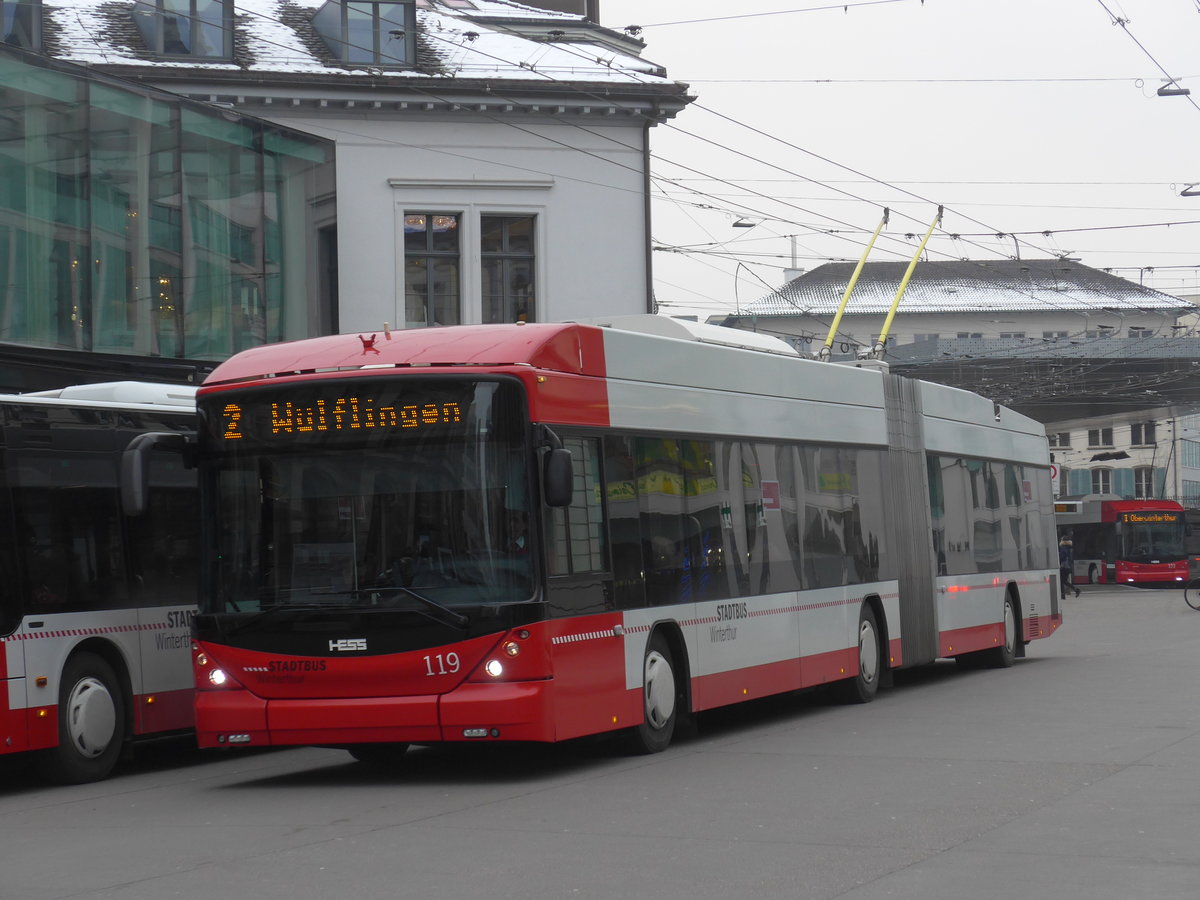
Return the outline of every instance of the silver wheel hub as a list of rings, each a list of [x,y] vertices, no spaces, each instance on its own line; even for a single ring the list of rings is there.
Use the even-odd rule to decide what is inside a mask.
[[[861,679],[868,684],[873,683],[879,675],[879,649],[874,630],[869,621],[862,621],[860,625],[859,638],[859,666]]]
[[[99,757],[107,749],[116,731],[116,710],[113,699],[104,684],[96,678],[89,676],[81,679],[75,684],[68,698],[65,721],[71,744],[80,755],[89,758]]]
[[[1015,648],[1015,635],[1016,625],[1014,611],[1011,602],[1006,602],[1004,610],[1005,646],[1008,652],[1013,652]]]
[[[645,717],[647,724],[656,729],[664,727],[674,712],[675,700],[675,683],[672,669],[667,659],[658,651],[652,651],[646,655],[644,679]]]

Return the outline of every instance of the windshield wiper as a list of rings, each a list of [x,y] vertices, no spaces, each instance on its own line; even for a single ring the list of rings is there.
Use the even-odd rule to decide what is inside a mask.
[[[470,623],[469,618],[434,600],[407,587],[390,587],[382,589],[366,589],[355,593],[382,598],[387,594],[389,601],[403,595],[414,599],[426,607],[431,612],[430,617],[442,623],[461,629],[466,629]]]
[[[228,629],[226,635],[234,635],[250,628],[269,618],[273,617],[283,611],[324,609],[331,608],[327,605],[310,603],[302,604],[292,604],[282,603],[263,610]]]

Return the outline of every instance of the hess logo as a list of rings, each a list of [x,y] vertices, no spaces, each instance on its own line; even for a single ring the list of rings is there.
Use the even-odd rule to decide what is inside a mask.
[[[335,652],[367,651],[367,642],[365,638],[344,638],[344,639],[329,640],[329,650]]]

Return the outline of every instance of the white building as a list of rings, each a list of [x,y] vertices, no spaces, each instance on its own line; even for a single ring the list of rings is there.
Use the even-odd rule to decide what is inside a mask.
[[[948,355],[967,350],[971,341],[1006,341],[1014,356],[1023,348],[1055,343],[1080,345],[1115,338],[1172,337],[1182,316],[1196,309],[1190,303],[1067,259],[1022,260],[919,261],[903,295],[888,337],[888,347],[925,343]],[[748,304],[723,324],[775,334],[812,350],[824,343],[855,266],[850,263],[829,263],[800,275],[770,294]],[[871,348],[877,340],[909,263],[905,262],[867,262],[850,297],[835,338],[835,356]]]
[[[1095,494],[1114,494],[1123,499],[1172,499],[1190,507],[1200,507],[1200,415],[1194,407],[1160,407],[1132,413],[1056,421],[1046,425],[1050,449],[1056,469],[1055,494],[1061,497]]]
[[[16,0],[41,15],[44,54],[330,139],[336,143],[336,204],[330,202],[323,231],[336,329],[345,331],[491,321],[558,320],[592,315],[648,312],[651,308],[648,173],[650,128],[678,113],[692,98],[658,66],[641,58],[641,40],[600,26],[580,14],[550,11],[505,0],[220,0],[202,6],[171,0]]]

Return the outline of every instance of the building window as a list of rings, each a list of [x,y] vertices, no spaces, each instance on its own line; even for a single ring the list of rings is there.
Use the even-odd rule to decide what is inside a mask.
[[[959,339],[982,339],[982,333],[962,332],[957,332],[956,337]]]
[[[1200,506],[1200,481],[1183,480],[1182,485],[1183,498],[1181,502],[1186,506],[1193,507]]]
[[[1128,330],[1128,336],[1131,338],[1147,338],[1152,337],[1154,332],[1151,328],[1145,327],[1131,326]]]
[[[1094,429],[1088,430],[1088,446],[1092,448],[1097,447],[1113,447],[1113,430],[1110,426],[1106,428]]]
[[[482,279],[483,323],[508,323],[520,321],[535,321],[534,263],[535,259],[535,216],[482,215],[480,220],[481,234],[480,244]]]
[[[1131,444],[1137,446],[1145,446],[1154,445],[1156,441],[1154,421],[1146,423],[1136,423],[1131,426]]]
[[[234,0],[139,0],[134,7],[134,19],[149,50],[160,55],[228,59],[232,58],[234,9]]]
[[[1059,470],[1057,490],[1059,496],[1065,496],[1069,494],[1070,476],[1070,470],[1064,466],[1060,466]]]
[[[1049,446],[1057,448],[1070,448],[1070,432],[1048,433]]]
[[[1067,331],[1043,331],[1042,335],[1044,339],[1048,339],[1055,340],[1068,338],[1069,335]]]
[[[41,49],[41,0],[0,0],[0,43],[28,50]]]
[[[1181,440],[1179,449],[1181,464],[1186,467],[1193,468],[1200,468],[1200,442],[1189,440]]]
[[[933,342],[939,341],[940,333],[915,333],[913,336],[914,343]]]
[[[1024,331],[1014,331],[1012,332],[1000,332],[998,336],[1002,339],[1024,339],[1026,335]]]
[[[406,327],[437,325],[454,325],[460,323],[460,215],[453,213],[407,213],[404,218],[405,288]]]
[[[1110,469],[1093,469],[1091,472],[1091,481],[1092,493],[1101,494],[1111,493],[1111,475],[1112,473]]]
[[[1135,493],[1135,499],[1152,499],[1154,496],[1153,475],[1154,471],[1152,467],[1138,467],[1134,469]]]
[[[414,61],[416,25],[414,0],[381,0],[369,2],[352,2],[348,0],[328,0],[313,17],[313,24],[333,55],[343,63],[388,66],[408,66]]]

